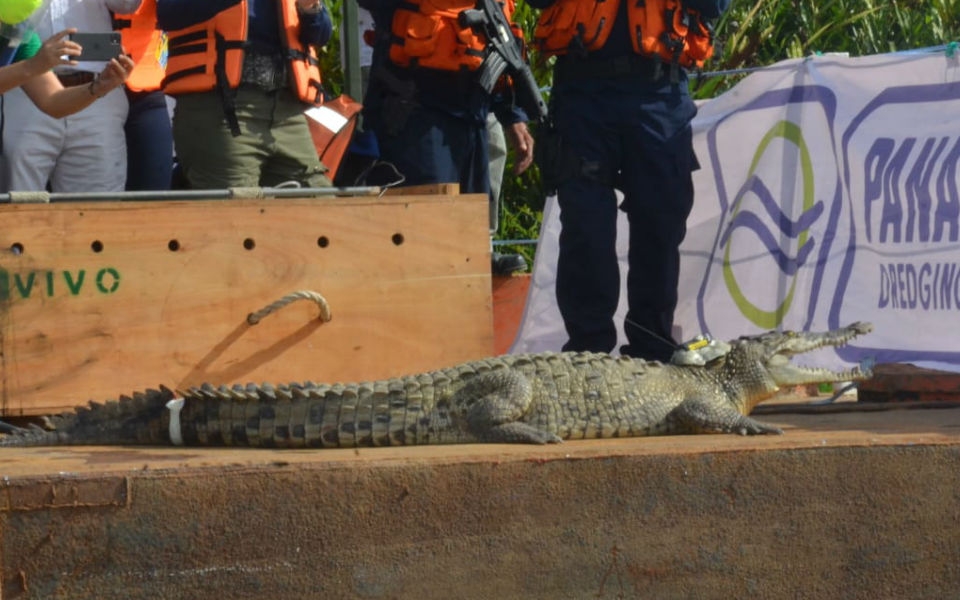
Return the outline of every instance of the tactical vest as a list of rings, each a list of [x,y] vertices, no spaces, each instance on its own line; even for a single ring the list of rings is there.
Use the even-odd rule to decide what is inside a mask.
[[[417,66],[451,71],[479,69],[485,57],[486,38],[469,27],[462,27],[457,20],[460,11],[476,8],[475,0],[402,0],[396,8],[391,25],[391,39],[389,54],[390,61],[401,67]],[[506,0],[502,7],[507,20],[511,22],[516,0]],[[522,34],[518,27],[510,25],[515,35]]]
[[[156,14],[156,0],[143,0],[137,11],[131,14],[113,14],[113,28],[120,33],[124,50],[134,61],[135,67],[126,81],[127,87],[134,91],[151,91],[160,89],[164,78],[167,61],[167,38],[165,33],[157,29]]]
[[[222,11],[209,20],[181,30],[168,32],[169,55],[164,90],[171,95],[186,93],[212,91],[219,88],[236,89],[240,84],[243,65],[244,49],[248,31],[248,1],[242,1]],[[278,0],[282,25],[281,37],[292,76],[291,87],[301,101],[317,105],[322,99],[319,63],[315,50],[304,46],[299,39],[299,18],[296,0]]]
[[[687,68],[700,67],[713,53],[712,31],[697,11],[684,7],[680,0],[621,0],[630,2],[627,11],[633,49],[636,53]],[[543,56],[561,55],[576,50],[587,52],[598,50],[606,43],[618,13],[620,0],[559,0],[543,12],[535,29],[534,43]]]

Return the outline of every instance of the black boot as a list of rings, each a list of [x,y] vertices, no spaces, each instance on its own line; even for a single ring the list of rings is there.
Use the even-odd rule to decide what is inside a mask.
[[[519,254],[504,254],[497,252],[492,252],[491,256],[492,266],[492,275],[506,276],[516,272],[525,272],[528,267],[525,258]]]

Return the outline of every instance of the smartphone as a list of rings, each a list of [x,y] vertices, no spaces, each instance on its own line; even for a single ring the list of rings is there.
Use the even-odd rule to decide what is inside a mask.
[[[121,55],[122,54],[121,37],[118,32],[110,32],[108,33],[75,33],[70,35],[69,39],[79,44],[82,48],[82,52],[79,56],[71,58],[78,61],[108,61]]]

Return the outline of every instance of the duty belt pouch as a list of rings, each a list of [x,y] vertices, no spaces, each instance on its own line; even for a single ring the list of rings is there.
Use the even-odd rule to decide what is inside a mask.
[[[608,166],[598,161],[588,160],[582,157],[575,148],[564,142],[562,136],[551,119],[537,127],[534,149],[534,159],[540,171],[541,182],[545,195],[555,194],[559,186],[570,179],[582,178],[608,186],[620,188],[620,174],[612,172]]]
[[[397,135],[402,131],[410,116],[417,105],[414,101],[402,96],[390,94],[383,100],[382,107],[382,119],[385,124],[387,134],[392,136]]]
[[[549,196],[555,194],[561,181],[562,166],[563,160],[561,136],[553,121],[549,120],[538,124],[535,135],[534,154],[534,160],[539,169],[541,182],[545,196]]]
[[[415,100],[416,92],[416,86],[412,81],[402,80],[385,67],[373,70],[371,77],[376,80],[376,83],[382,85],[383,95],[381,106],[381,117],[385,126],[386,133],[391,136],[399,134],[403,129],[410,116],[419,103]]]

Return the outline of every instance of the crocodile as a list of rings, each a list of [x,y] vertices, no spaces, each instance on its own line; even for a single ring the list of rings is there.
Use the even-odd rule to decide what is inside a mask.
[[[9,427],[0,439],[0,446],[148,444],[152,445],[237,446],[286,448],[380,446],[481,442],[554,443],[564,440],[695,433],[782,434],[781,429],[748,417],[754,406],[778,393],[781,387],[869,378],[869,368],[838,371],[794,365],[790,357],[820,348],[840,346],[873,329],[870,324],[857,322],[840,329],[818,333],[774,331],[729,341],[729,351],[700,366],[653,362],[599,353],[552,352],[509,355],[468,362],[447,369],[366,383],[211,386],[207,384],[177,393],[163,386],[45,418],[45,426]]]

